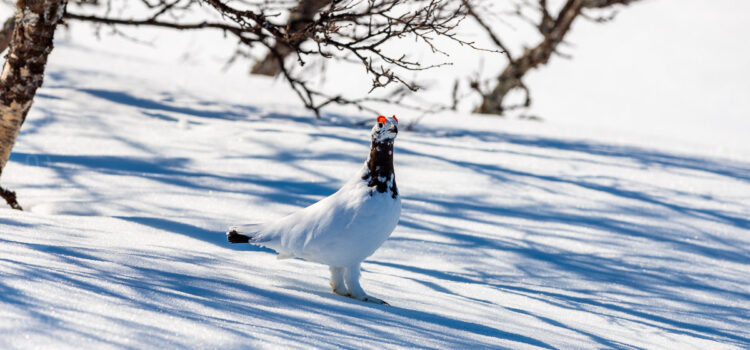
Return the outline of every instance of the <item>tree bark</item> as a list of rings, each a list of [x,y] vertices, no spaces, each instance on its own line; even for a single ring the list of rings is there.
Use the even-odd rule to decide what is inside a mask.
[[[298,5],[291,14],[288,22],[287,29],[289,34],[293,35],[301,31],[314,20],[315,14],[325,6],[331,2],[331,0],[300,0]],[[274,76],[281,72],[281,64],[287,56],[296,50],[285,43],[277,41],[269,53],[252,67],[251,74]],[[308,37],[302,36],[303,37],[292,44],[296,46],[300,44]]]
[[[548,12],[547,0],[538,0],[541,16],[537,28],[544,39],[533,49],[525,49],[521,56],[514,59],[499,39],[493,34],[491,29],[472,8],[469,0],[464,0],[464,5],[468,8],[469,12],[489,34],[494,42],[505,52],[509,62],[497,80],[497,84],[491,93],[483,96],[482,104],[474,112],[502,115],[504,111],[512,107],[503,106],[503,101],[509,92],[518,88],[524,90],[526,97],[525,104],[513,107],[530,106],[530,96],[528,88],[524,84],[522,79],[527,72],[538,67],[546,64],[553,54],[557,52],[557,48],[571,28],[574,21],[583,14],[584,9],[603,9],[620,5],[624,6],[639,0],[567,0],[555,18]],[[599,22],[606,22],[613,18],[602,17],[593,19]]]
[[[0,53],[4,51],[8,47],[12,34],[15,22],[15,16],[8,18],[0,29]]]
[[[14,143],[33,101],[36,91],[42,84],[47,58],[53,47],[53,38],[55,30],[63,15],[68,0],[18,0],[14,29],[12,33],[8,55],[0,77],[0,177],[8,161]],[[8,197],[4,196],[9,202]]]
[[[475,111],[479,113],[496,114],[502,115],[505,110],[503,100],[511,90],[518,88],[527,89],[522,81],[523,76],[529,71],[541,65],[545,65],[556,50],[558,45],[568,32],[576,18],[580,15],[586,0],[567,0],[565,4],[554,21],[542,21],[540,28],[544,39],[534,48],[525,50],[521,57],[510,61],[499,77],[497,85],[489,95],[484,96],[482,104]],[[528,91],[527,92],[526,106],[529,102]]]

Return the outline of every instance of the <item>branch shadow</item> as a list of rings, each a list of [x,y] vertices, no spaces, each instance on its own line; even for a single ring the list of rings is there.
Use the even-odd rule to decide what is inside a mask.
[[[127,221],[136,223],[160,230],[188,236],[220,247],[241,251],[251,251],[275,253],[273,250],[266,248],[248,244],[232,244],[228,243],[224,232],[220,228],[214,231],[201,228],[196,226],[167,219],[154,217],[120,216],[116,216],[116,218]]]
[[[522,335],[471,322],[451,318],[430,312],[365,304],[328,293],[313,292],[303,296],[274,288],[262,288],[239,282],[224,274],[205,275],[204,271],[195,271],[189,268],[174,268],[181,265],[192,265],[220,271],[223,263],[221,258],[194,255],[184,248],[179,254],[116,250],[106,247],[84,247],[28,242],[24,239],[0,238],[0,245],[20,245],[36,253],[56,262],[55,267],[0,257],[0,264],[7,267],[8,273],[0,283],[0,303],[21,309],[38,324],[51,326],[34,329],[37,336],[55,337],[60,331],[96,342],[130,349],[159,346],[196,346],[194,327],[200,325],[202,331],[222,332],[246,343],[262,334],[284,337],[278,345],[287,344],[289,339],[302,346],[360,349],[363,344],[416,348],[424,346],[423,340],[403,335],[407,333],[424,335],[428,334],[444,343],[464,347],[477,345],[476,340],[468,339],[455,331],[545,348],[555,348],[547,343]],[[76,294],[85,291],[90,297],[86,303],[105,301],[118,306],[117,310],[93,310],[61,299],[43,300],[39,294],[27,292],[11,284],[20,280],[32,285],[45,284],[55,292]],[[130,317],[135,310],[165,314],[194,326],[175,329],[166,324],[155,325],[143,317]],[[124,218],[130,221],[171,231],[197,230],[192,226],[149,218]],[[106,333],[79,323],[92,318],[118,325]],[[125,273],[114,273],[106,264],[115,261]],[[62,315],[75,311],[80,321],[72,323]],[[310,315],[322,315],[316,318],[292,314],[284,310],[298,310]],[[132,311],[123,314],[122,307]],[[16,222],[8,222],[8,226],[16,226]],[[127,330],[127,338],[121,335]],[[126,236],[128,232],[117,232]]]
[[[701,206],[689,200],[708,199],[720,204],[736,204],[724,199],[642,184],[605,183],[578,175],[554,175],[426,151],[417,146],[398,146],[397,154],[443,164],[491,179],[497,186],[517,185],[563,196],[569,186],[577,190],[573,195],[606,194],[626,204],[584,211],[537,202],[522,206],[493,204],[488,198],[416,193],[405,199],[401,230],[423,233],[426,238],[418,242],[396,235],[386,244],[416,244],[447,249],[452,254],[465,254],[461,272],[452,273],[418,266],[416,260],[404,263],[368,261],[381,267],[421,275],[422,285],[436,293],[472,297],[441,286],[444,281],[486,286],[500,292],[520,295],[568,310],[581,310],[665,332],[750,347],[750,337],[728,327],[748,322],[750,294],[743,288],[747,277],[696,272],[682,268],[700,258],[709,259],[720,273],[725,263],[750,268],[750,253],[746,236],[734,237],[699,231],[702,240],[685,240],[685,232],[701,230],[679,226],[676,218],[721,224],[732,232],[748,232],[750,219],[737,210]],[[383,340],[394,346],[419,347],[424,345],[397,333],[355,322],[360,318],[372,319],[418,333],[425,333],[459,347],[474,347],[472,340],[434,331],[440,327],[547,348],[554,346],[530,337],[429,312],[399,308],[384,309],[312,300],[289,293],[266,290],[226,278],[199,276],[132,264],[133,276],[107,276],[107,271],[90,263],[104,258],[87,250],[28,244],[29,249],[58,257],[67,263],[86,269],[91,277],[107,279],[147,295],[183,298],[223,313],[253,315],[254,320],[268,320],[291,325],[298,331],[260,324],[264,332],[289,334],[309,346],[321,346],[309,339],[305,331],[332,336],[325,345],[357,348],[354,339]],[[253,184],[262,189],[246,194],[263,199],[257,205],[270,202],[306,206],[335,191],[341,182],[302,162],[336,160],[354,163],[363,160],[335,150],[301,156],[280,148],[268,156],[244,156],[239,158],[279,160],[304,174],[279,180],[251,174],[241,176],[193,171],[188,158],[107,156],[14,152],[13,162],[39,156],[66,183],[76,184],[76,173],[81,169],[109,174],[141,177],[175,187],[235,193],[232,184]],[[513,149],[486,153],[498,155],[509,153],[539,157],[537,150],[555,154],[551,160],[645,169],[700,178],[716,178],[742,186],[750,185],[750,162],[677,154],[638,147],[495,132],[420,127],[412,144],[445,148],[434,139],[460,141],[467,145],[510,145]],[[210,110],[175,106],[168,96],[153,100],[116,90],[76,88],[59,78],[60,85],[112,103],[139,108],[150,117],[171,121],[170,112],[201,118],[246,121],[247,113],[259,113],[259,108],[202,101],[199,105],[214,108]],[[562,233],[536,229],[535,225],[571,228],[582,243],[614,244],[586,234],[583,229],[592,229],[621,244],[640,239],[655,247],[636,256],[675,264],[658,267],[642,266],[624,257],[577,253],[553,245],[536,243],[526,239],[503,237],[504,231],[512,229],[534,237],[565,238]],[[164,231],[184,235],[228,249],[266,251],[262,248],[229,246],[221,233],[142,213],[118,218]],[[161,308],[195,322],[207,322],[223,331],[252,339],[254,335],[235,321],[142,299],[130,302],[143,309]],[[25,279],[59,281],[120,300],[130,300],[128,294],[88,283],[82,276],[69,275],[32,265],[20,265]],[[557,318],[509,307],[515,314],[531,316],[546,324],[576,332],[602,347],[625,348],[631,346],[565,323],[564,314]],[[304,310],[311,314],[327,314],[334,323],[353,322],[352,329],[334,328],[236,299],[242,293],[287,309]],[[41,308],[45,301],[34,300],[0,280],[0,293],[6,302],[29,309],[46,322],[63,322]],[[268,112],[261,119],[365,130],[359,126],[333,118],[317,122],[308,117]],[[496,251],[517,258],[516,266],[530,286],[513,284],[494,261]],[[323,131],[310,133],[312,137],[364,146],[368,143],[361,138]],[[665,300],[684,306],[695,319],[683,320],[668,308],[659,309],[649,298]],[[175,254],[159,259],[224,268],[214,261]],[[696,294],[743,302],[732,305],[719,305],[700,299]],[[567,285],[567,280],[590,282],[600,291]],[[489,232],[471,228],[473,224],[484,224],[497,228]],[[44,117],[32,127],[47,127],[53,120]],[[409,212],[437,219],[435,223],[409,216]],[[460,223],[450,225],[437,220],[448,215]],[[672,258],[655,250],[666,247],[676,253]],[[151,335],[146,326],[135,321],[134,326]],[[165,336],[150,345],[170,344]],[[500,219],[521,219],[521,223],[508,223]],[[322,178],[324,182],[308,182],[308,178]],[[659,208],[658,212],[645,211],[645,207]],[[24,244],[6,239],[3,244]],[[641,298],[629,301],[627,293]],[[388,315],[402,317],[395,322]]]

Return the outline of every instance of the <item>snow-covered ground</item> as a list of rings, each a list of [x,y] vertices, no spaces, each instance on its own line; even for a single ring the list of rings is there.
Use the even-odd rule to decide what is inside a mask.
[[[228,224],[272,220],[328,196],[359,169],[367,154],[369,126],[354,125],[366,115],[330,113],[321,120],[312,119],[283,85],[268,79],[225,74],[197,65],[178,65],[162,57],[122,53],[110,45],[61,36],[50,62],[48,73],[2,178],[2,184],[19,192],[24,213],[0,208],[0,348],[407,348],[636,348],[705,349],[750,347],[750,170],[747,147],[720,147],[701,138],[700,130],[677,137],[629,132],[582,123],[534,123],[459,114],[432,115],[396,140],[396,172],[404,207],[400,224],[386,244],[363,264],[363,288],[393,306],[365,304],[330,293],[327,267],[298,260],[277,260],[270,250],[226,244],[223,231]],[[399,115],[403,125],[415,120],[408,115]]]

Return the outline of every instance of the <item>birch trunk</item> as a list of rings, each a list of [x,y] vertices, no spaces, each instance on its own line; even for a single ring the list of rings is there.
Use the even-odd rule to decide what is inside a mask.
[[[45,67],[48,55],[53,50],[53,38],[56,26],[61,20],[68,0],[18,0],[14,28],[12,32],[8,55],[0,77],[0,177],[7,163],[16,138],[30,108],[37,89],[42,85]]]

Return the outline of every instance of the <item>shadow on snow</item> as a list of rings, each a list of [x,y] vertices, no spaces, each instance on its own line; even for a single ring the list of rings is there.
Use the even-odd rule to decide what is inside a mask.
[[[497,218],[515,218],[570,227],[586,227],[613,234],[620,240],[637,239],[668,247],[686,255],[678,255],[676,263],[692,263],[686,256],[696,256],[739,264],[747,268],[750,263],[750,252],[738,240],[702,232],[703,242],[684,240],[680,226],[668,223],[675,217],[718,223],[745,231],[750,229],[750,219],[735,212],[679,203],[673,198],[697,196],[656,187],[651,191],[622,184],[604,184],[577,176],[554,176],[419,151],[399,145],[397,152],[403,155],[428,159],[458,167],[492,179],[499,184],[519,184],[558,193],[561,185],[573,186],[587,193],[604,193],[633,203],[621,209],[632,218],[659,216],[664,225],[648,224],[649,220],[624,220],[602,211],[578,212],[539,203],[527,206],[498,206],[458,195],[439,198],[423,195],[406,198],[404,209],[426,215],[439,216],[450,215],[465,222],[476,222],[497,226],[497,235],[482,236],[458,226],[427,223],[405,215],[400,225],[404,228],[452,239],[452,249],[499,251],[513,254],[533,263],[528,266],[517,266],[526,276],[543,282],[546,273],[554,272],[597,283],[620,286],[627,290],[683,304],[690,308],[694,316],[727,324],[735,323],[737,315],[747,315],[749,309],[701,302],[674,290],[690,290],[750,303],[750,295],[741,289],[725,286],[747,282],[711,276],[700,276],[672,267],[645,268],[623,258],[574,253],[555,247],[502,237],[503,228],[519,230],[531,235],[549,235],[529,225],[501,223]],[[87,268],[92,277],[106,278],[142,292],[186,298],[214,309],[295,325],[300,330],[356,338],[366,333],[395,346],[419,347],[407,338],[370,328],[365,332],[335,330],[298,318],[266,310],[232,297],[231,293],[249,293],[262,300],[274,300],[288,308],[328,314],[339,322],[352,321],[359,317],[391,322],[383,313],[398,315],[400,322],[395,326],[418,332],[424,332],[454,345],[470,347],[470,342],[420,326],[420,322],[489,337],[495,337],[546,348],[553,346],[525,336],[474,323],[417,310],[365,307],[358,303],[339,303],[332,305],[307,298],[262,289],[231,281],[170,272],[155,267],[129,266],[138,272],[132,276],[107,276],[88,262],[101,258],[81,248],[48,246],[0,239],[5,244],[23,244],[32,249]],[[242,176],[201,173],[190,170],[190,160],[184,158],[134,157],[86,155],[37,154],[14,152],[11,161],[22,161],[31,157],[45,159],[61,180],[75,183],[76,173],[82,170],[145,178],[174,186],[223,192],[235,192],[232,183],[252,184],[262,189],[249,194],[270,202],[291,204],[302,207],[334,192],[341,182],[328,177],[322,184],[295,179],[270,179],[251,174]],[[482,285],[507,293],[518,294],[571,310],[607,310],[617,318],[669,332],[698,338],[722,340],[742,346],[750,346],[750,337],[717,327],[670,318],[644,304],[606,298],[595,291],[571,288],[565,292],[552,292],[542,285],[526,287],[503,281],[502,272],[488,273],[493,268],[451,273],[409,265],[374,260],[370,263],[423,276],[422,284],[438,293],[452,293],[445,288],[427,280],[434,279]],[[645,167],[694,176],[718,177],[748,185],[750,181],[750,163],[674,154],[636,147],[479,131],[466,132],[422,127],[418,133],[428,145],[431,139],[473,139],[479,142],[506,144],[554,152],[554,156],[582,161]],[[238,107],[216,105],[217,110],[202,110],[173,106],[168,99],[157,101],[119,91],[99,89],[77,89],[83,93],[118,104],[140,108],[145,115],[172,120],[161,112],[184,114],[199,118],[243,119],[245,114],[225,111]],[[90,284],[83,278],[43,268],[16,264],[17,272],[30,279],[58,281],[134,303],[140,308],[171,308],[162,304],[131,300],[127,295]],[[222,233],[162,218],[135,216],[121,219],[230,248]],[[24,308],[46,322],[55,322],[55,317],[36,306],[43,301],[28,300],[19,292],[0,281],[0,293],[4,301]],[[302,158],[281,150],[268,158],[280,159],[313,177],[320,174],[300,163],[311,158],[344,160],[357,164],[360,158],[338,154],[317,154]],[[509,308],[513,312],[534,317],[552,326],[574,331],[605,347],[627,348],[627,345],[525,310]],[[169,311],[187,319],[210,323],[228,332],[252,338],[253,334],[239,332],[230,321],[175,308]],[[363,145],[363,140],[331,133],[317,133],[312,136]],[[312,122],[310,118],[268,113],[264,118],[300,123]],[[396,235],[387,244],[413,243],[440,245],[439,240],[414,242]],[[319,125],[340,127],[363,128],[334,118]],[[643,206],[654,206],[662,210],[656,214],[643,211]],[[239,106],[239,110],[251,113],[259,111],[253,106]],[[31,129],[45,126],[52,121],[43,118]],[[303,342],[305,334],[288,334]],[[168,256],[163,259],[185,259],[179,256]],[[717,284],[711,283],[712,279],[726,279]],[[581,239],[596,240],[581,233]],[[199,259],[191,263],[211,264]],[[155,339],[153,346],[165,340]]]

